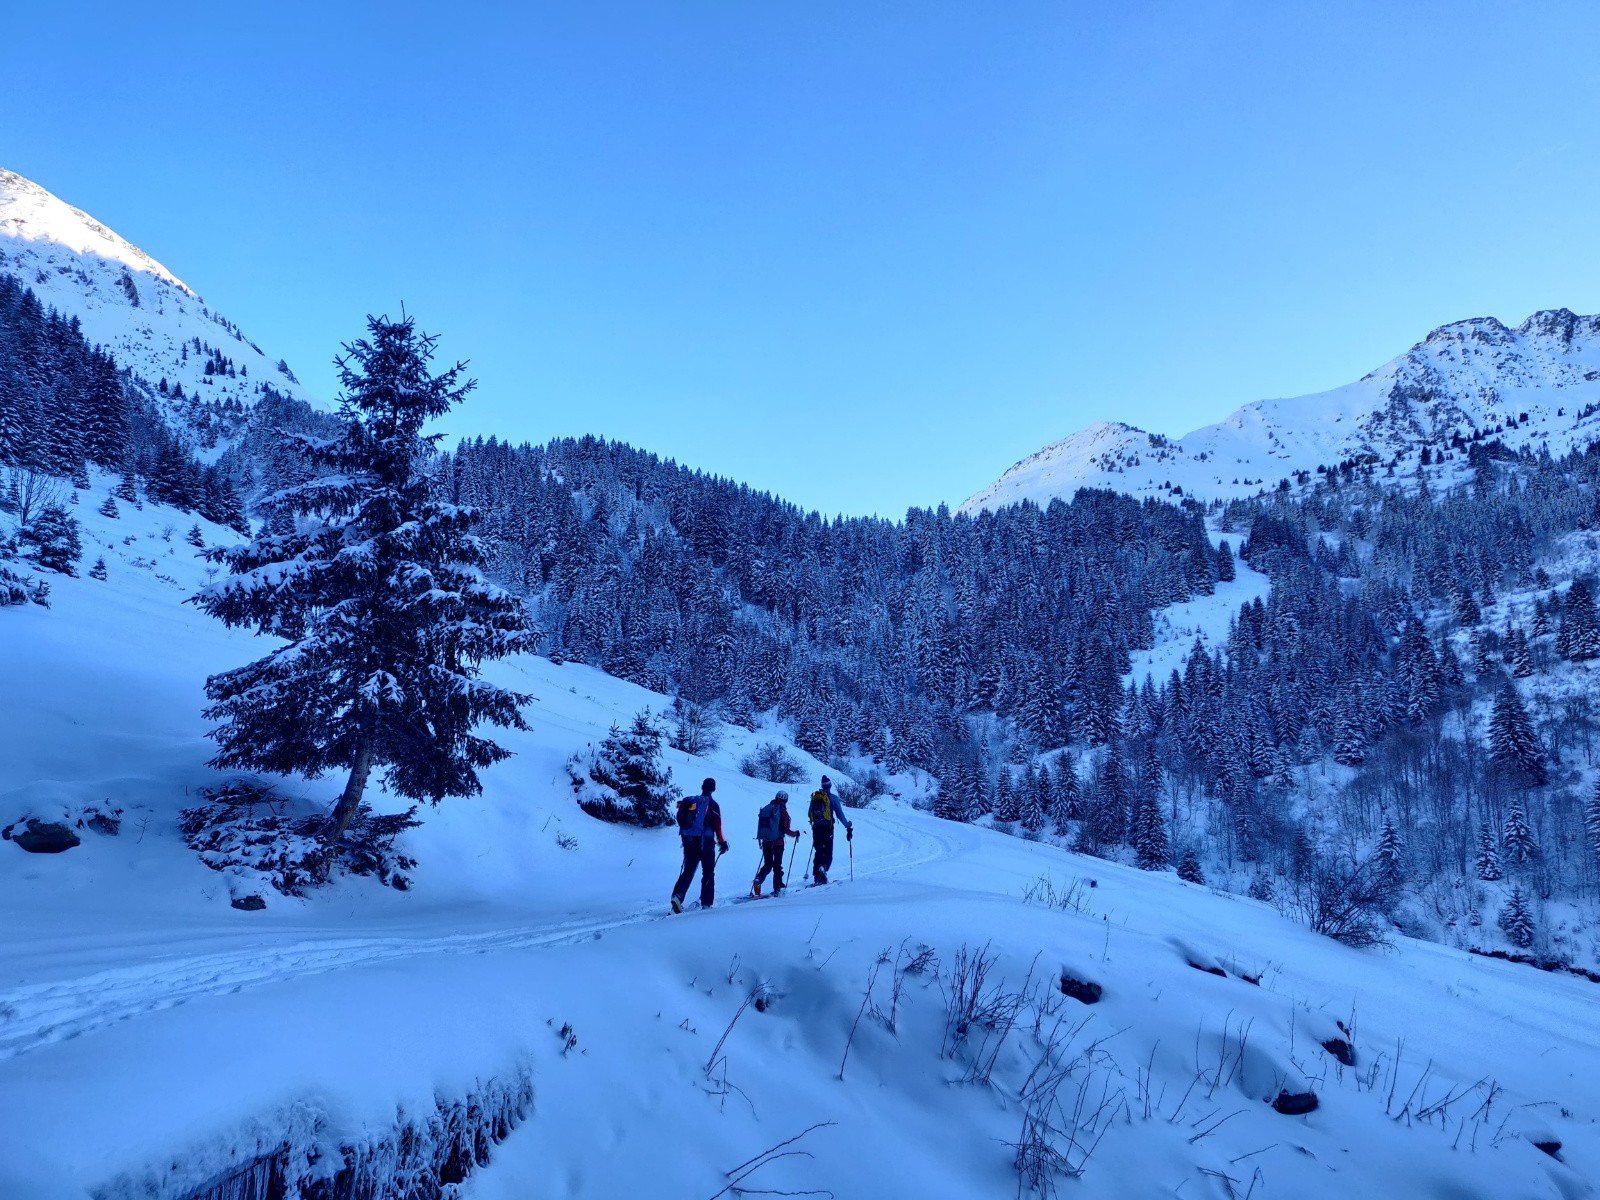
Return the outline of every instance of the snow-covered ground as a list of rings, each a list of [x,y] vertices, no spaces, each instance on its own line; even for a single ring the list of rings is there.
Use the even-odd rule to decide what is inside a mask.
[[[1154,614],[1154,644],[1148,650],[1136,651],[1131,655],[1131,668],[1124,680],[1142,686],[1148,677],[1159,689],[1174,670],[1181,671],[1188,655],[1197,641],[1209,652],[1225,647],[1232,623],[1242,606],[1258,600],[1265,601],[1270,593],[1270,579],[1236,557],[1235,580],[1217,583],[1213,593],[1159,609]],[[1211,535],[1214,543],[1227,541],[1237,557],[1239,538],[1237,534],[1225,535],[1213,529]]]
[[[857,814],[853,882],[668,918],[664,903],[678,864],[674,834],[603,826],[576,810],[562,763],[614,723],[667,700],[586,667],[525,658],[496,667],[497,678],[534,694],[529,733],[505,736],[516,757],[486,773],[483,797],[445,802],[406,841],[420,863],[405,894],[359,878],[252,913],[232,909],[228,882],[180,844],[175,817],[212,776],[200,712],[205,674],[260,653],[259,644],[180,603],[206,576],[183,537],[191,519],[153,506],[109,519],[95,511],[112,479],[100,476],[73,511],[85,522],[86,567],[104,554],[108,580],[54,578],[53,607],[0,610],[0,824],[109,802],[124,809],[122,830],[51,857],[0,844],[0,1197],[180,1197],[282,1142],[360,1145],[436,1102],[532,1074],[532,1112],[462,1189],[471,1200],[633,1195],[710,1198],[741,1177],[745,1188],[863,1197],[1016,1195],[1015,1152],[1029,1110],[1049,1116],[1052,1145],[1096,1196],[1583,1196],[1600,1170],[1600,1034],[1592,1019],[1596,985],[1407,940],[1384,952],[1355,952],[1314,936],[1263,905],[886,804]],[[773,787],[740,776],[732,764],[771,733],[735,731],[707,757],[667,754],[683,787],[715,774],[734,846],[718,875],[721,896],[742,894],[755,867],[754,815]],[[1215,637],[1260,581],[1240,563],[1240,579],[1171,620],[1178,650],[1194,628]],[[993,956],[977,1007],[991,1010],[958,1034],[956,963],[963,952]],[[1310,1116],[1282,1116],[1268,1104],[1281,1090],[1319,1094]],[[1061,994],[1062,972],[1105,989],[1093,1007]],[[726,1172],[812,1126],[817,1127],[746,1177]],[[290,781],[287,790],[328,801],[340,781]],[[1338,1036],[1354,1043],[1354,1066],[1341,1066],[1320,1044]],[[842,844],[834,876],[848,880],[852,865]],[[927,946],[938,962],[905,968]],[[1559,1161],[1532,1141],[1560,1140]]]

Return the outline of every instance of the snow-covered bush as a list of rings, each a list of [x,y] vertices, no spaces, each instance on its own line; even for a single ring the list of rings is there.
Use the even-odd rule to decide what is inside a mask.
[[[377,815],[364,804],[335,846],[329,847],[323,838],[328,815],[308,801],[286,798],[270,788],[247,781],[237,781],[203,791],[205,803],[182,812],[179,826],[184,838],[206,866],[229,875],[236,894],[252,894],[251,885],[264,884],[283,894],[298,896],[330,879],[336,871],[375,876],[383,883],[405,891],[411,884],[406,872],[415,868],[415,860],[398,851],[393,844],[400,833],[421,823],[414,818],[415,808],[393,815]]]
[[[49,585],[43,581],[19,574],[4,566],[0,566],[0,607],[25,604],[30,601],[48,608]]]
[[[800,764],[785,747],[778,743],[768,742],[762,744],[739,762],[739,770],[747,776],[776,784],[792,784],[802,782],[806,776]]]
[[[887,782],[879,771],[871,770],[859,781],[844,777],[836,771],[833,777],[835,794],[843,806],[854,809],[863,809],[869,807],[873,800],[885,794],[888,790]]]
[[[669,824],[675,794],[671,782],[671,770],[661,764],[662,733],[652,722],[648,711],[641,711],[626,730],[614,725],[598,750],[590,754],[574,756],[566,765],[578,805],[588,814],[602,820],[650,828]]]

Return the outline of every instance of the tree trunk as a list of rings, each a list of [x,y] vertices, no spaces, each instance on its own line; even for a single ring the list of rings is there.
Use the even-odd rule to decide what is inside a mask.
[[[335,807],[323,839],[325,845],[330,848],[336,846],[353,819],[360,805],[372,763],[372,746],[370,737],[364,737],[358,744],[356,755],[346,787]]]

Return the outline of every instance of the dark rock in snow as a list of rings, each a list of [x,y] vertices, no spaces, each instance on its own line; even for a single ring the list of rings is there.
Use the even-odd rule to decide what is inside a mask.
[[[263,910],[266,906],[264,899],[258,895],[248,895],[234,898],[230,903],[233,908],[245,911],[256,911]]]
[[[1192,968],[1210,974],[1221,977],[1227,977],[1227,972],[1219,966],[1214,964],[1208,965],[1190,960],[1187,964]]]
[[[8,828],[5,835],[19,847],[27,852],[52,854],[62,852],[80,845],[80,840],[70,828],[63,824],[40,821],[34,818],[27,818],[25,829],[18,831],[15,826]]]
[[[1354,1066],[1354,1055],[1353,1048],[1350,1042],[1343,1038],[1336,1037],[1325,1040],[1321,1043],[1323,1048],[1345,1066]]]
[[[1552,1137],[1544,1135],[1533,1140],[1532,1144],[1537,1148],[1553,1158],[1560,1159],[1559,1151],[1562,1147],[1562,1143]]]
[[[1060,982],[1061,991],[1065,995],[1087,1005],[1094,1004],[1101,999],[1103,992],[1101,985],[1092,981],[1082,981],[1063,973]]]
[[[1319,1104],[1318,1097],[1314,1092],[1292,1093],[1281,1091],[1271,1105],[1276,1111],[1284,1115],[1304,1115],[1316,1110]]]

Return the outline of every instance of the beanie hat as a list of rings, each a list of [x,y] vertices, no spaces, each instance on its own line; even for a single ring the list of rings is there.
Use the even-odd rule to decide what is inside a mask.
[[[706,794],[714,793],[716,786],[716,782],[714,778],[707,777],[703,780],[702,787],[702,792]]]

